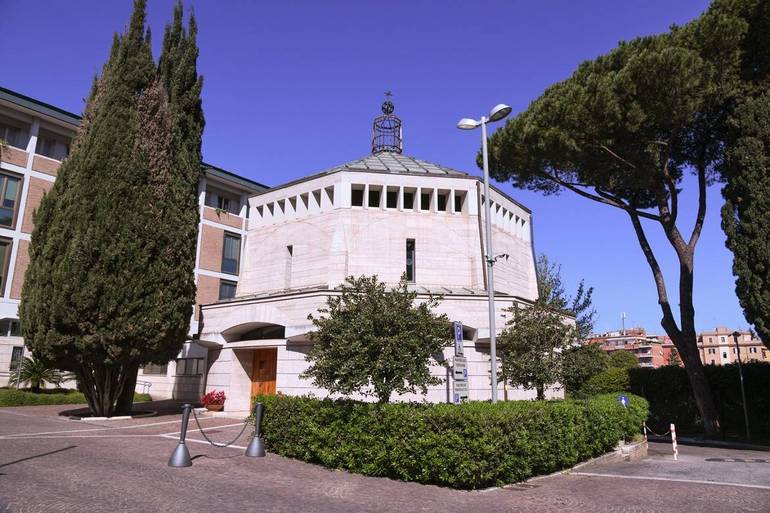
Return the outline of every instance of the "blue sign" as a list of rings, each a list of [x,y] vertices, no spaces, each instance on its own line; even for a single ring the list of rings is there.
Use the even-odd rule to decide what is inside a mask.
[[[454,324],[455,351],[455,356],[463,356],[463,324],[459,321],[455,321]]]
[[[620,403],[623,407],[627,407],[628,403],[629,403],[628,398],[628,397],[624,395],[617,396]]]

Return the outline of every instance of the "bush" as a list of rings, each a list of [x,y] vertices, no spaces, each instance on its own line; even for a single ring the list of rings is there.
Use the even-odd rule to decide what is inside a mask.
[[[597,344],[588,344],[567,349],[564,354],[562,373],[562,381],[568,394],[573,394],[579,391],[585,382],[593,376],[607,369],[609,365],[609,358],[606,352]]]
[[[474,489],[520,481],[535,475],[550,473],[611,450],[619,440],[630,439],[641,432],[641,423],[647,418],[647,403],[642,399],[631,395],[629,408],[621,407],[615,395],[584,400],[503,402],[499,403],[473,402],[460,405],[403,403],[383,404],[289,396],[262,396],[257,399],[265,405],[263,432],[268,450],[287,457],[372,476],[379,476],[464,489]]]
[[[578,396],[583,397],[627,391],[630,385],[629,376],[629,370],[625,368],[610,368],[602,372],[594,375],[589,378],[580,390]]]
[[[49,389],[36,393],[26,390],[18,390],[11,388],[0,388],[0,407],[43,405],[85,404],[87,404],[84,395],[80,392],[74,390],[64,389]],[[145,394],[135,393],[134,398],[134,402],[140,402],[151,401],[150,394]]]
[[[667,366],[656,369],[642,368],[629,370],[630,384],[628,390],[647,399],[650,406],[650,417],[647,424],[655,431],[662,432],[667,431],[671,422],[675,423],[679,434],[702,433],[702,424],[686,372],[684,368]],[[720,416],[723,429],[728,433],[742,434],[744,430],[744,423],[737,364],[721,366],[709,365],[704,366]],[[767,393],[770,388],[770,363],[748,363],[743,365],[744,382],[750,424],[752,432],[770,433],[770,397]]]
[[[615,350],[609,356],[609,368],[619,368],[626,369],[639,368],[638,360],[634,354],[624,350]]]

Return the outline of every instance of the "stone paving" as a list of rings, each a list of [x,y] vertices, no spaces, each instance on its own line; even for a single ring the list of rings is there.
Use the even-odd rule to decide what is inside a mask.
[[[406,512],[476,513],[489,512],[770,512],[770,462],[770,453],[680,446],[680,461],[672,462],[669,445],[651,444],[651,457],[641,462],[588,467],[571,474],[548,477],[509,487],[467,492],[334,471],[273,455],[258,459],[243,457],[243,447],[247,442],[245,434],[232,448],[216,449],[202,441],[200,434],[191,430],[188,444],[194,460],[191,468],[175,469],[166,467],[180,424],[178,414],[114,422],[71,421],[58,416],[63,407],[0,408],[0,512],[162,512],[235,511],[362,513],[391,511]],[[218,417],[201,420],[207,432],[218,441],[228,440],[239,432],[239,419]]]

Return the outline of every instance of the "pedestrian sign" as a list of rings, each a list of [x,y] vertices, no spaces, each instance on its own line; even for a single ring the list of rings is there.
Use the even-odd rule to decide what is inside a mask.
[[[454,324],[455,353],[456,356],[461,356],[464,354],[463,349],[463,326],[461,321],[455,321]]]
[[[467,365],[467,359],[462,356],[455,356],[453,359],[453,376],[455,380],[466,380],[468,376]]]
[[[625,395],[620,395],[618,398],[618,399],[620,403],[623,407],[627,407],[629,400],[628,402],[628,397]]]

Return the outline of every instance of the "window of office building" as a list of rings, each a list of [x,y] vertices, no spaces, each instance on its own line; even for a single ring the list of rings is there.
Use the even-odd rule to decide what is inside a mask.
[[[0,296],[4,295],[10,260],[12,241],[9,239],[0,238],[0,273],[2,273],[0,276]]]
[[[202,375],[204,371],[204,358],[182,358],[176,360],[176,376],[193,376]]]
[[[236,293],[237,283],[232,281],[224,280],[220,280],[219,293],[219,300],[222,300],[234,298]]]
[[[406,275],[407,281],[411,282],[415,281],[416,252],[415,243],[415,239],[407,239],[406,244]]]
[[[9,228],[13,228],[15,223],[21,186],[21,179],[12,175],[1,173],[0,178],[0,226]]]
[[[364,200],[364,185],[353,185],[351,191],[351,205],[355,207],[362,207]]]
[[[0,138],[8,145],[24,150],[26,150],[29,137],[29,127],[16,120],[4,117],[0,117]]]
[[[11,336],[21,336],[20,327],[20,322],[15,319],[2,319],[0,322],[0,337]]]
[[[234,193],[230,193],[213,188],[206,188],[205,205],[217,209],[237,215],[240,213],[240,197]]]
[[[241,238],[237,235],[229,233],[225,233],[224,238],[222,264],[222,272],[230,274],[238,274],[239,270],[239,262]]]
[[[147,364],[143,366],[143,375],[167,375],[167,364],[161,364],[163,365],[155,364]]]
[[[41,129],[38,135],[37,144],[35,149],[35,153],[57,160],[63,160],[69,153],[70,147],[70,143],[69,139],[49,131]]]
[[[12,349],[12,354],[10,364],[10,370],[16,369],[22,359],[23,355],[23,346],[14,346]]]

